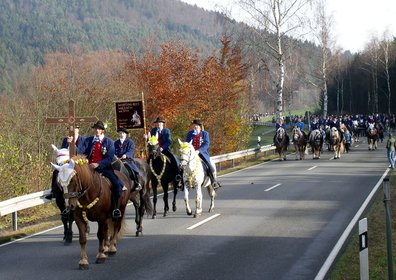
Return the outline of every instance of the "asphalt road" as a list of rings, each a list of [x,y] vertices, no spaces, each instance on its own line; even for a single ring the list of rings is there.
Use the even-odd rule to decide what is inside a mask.
[[[161,196],[157,208],[159,212],[156,220],[144,219],[144,237],[135,237],[134,213],[132,205],[127,208],[127,221],[124,234],[118,245],[118,253],[103,264],[94,264],[97,251],[96,226],[92,224],[87,249],[91,269],[80,272],[78,265],[80,250],[75,226],[75,237],[71,245],[64,246],[62,240],[62,229],[58,228],[35,236],[0,247],[0,280],[31,279],[118,279],[159,279],[164,280],[237,279],[284,280],[314,279],[339,238],[388,167],[384,143],[380,143],[377,151],[368,151],[366,143],[357,143],[349,154],[343,154],[339,160],[332,160],[333,153],[325,152],[319,160],[313,160],[310,154],[304,161],[294,161],[294,155],[289,155],[287,161],[273,161],[220,177],[223,187],[219,190],[214,213],[205,212],[201,218],[187,217],[181,193],[177,197],[178,210],[167,217],[162,217],[163,202]],[[204,212],[209,208],[208,194],[204,191]]]

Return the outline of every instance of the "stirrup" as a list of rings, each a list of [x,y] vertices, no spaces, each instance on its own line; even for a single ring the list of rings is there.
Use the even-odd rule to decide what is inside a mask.
[[[179,174],[178,173],[175,177],[175,181],[178,182],[180,182],[182,180],[182,176]]]
[[[134,190],[137,191],[143,190],[142,189],[142,184],[141,186],[140,182],[135,182],[134,186]]]
[[[215,190],[221,187],[221,185],[216,181],[212,183],[213,189]]]
[[[51,200],[56,197],[54,195],[51,191],[49,194],[45,196],[45,199],[50,200]]]
[[[112,213],[112,217],[115,219],[121,218],[122,215],[120,209],[116,208],[117,209],[114,209]]]

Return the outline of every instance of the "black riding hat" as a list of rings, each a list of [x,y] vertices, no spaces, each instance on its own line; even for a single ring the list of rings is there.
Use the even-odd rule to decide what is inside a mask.
[[[165,123],[165,120],[161,117],[157,117],[157,119],[152,123],[161,123],[159,122]]]
[[[100,129],[105,130],[105,127],[102,121],[97,121],[92,127],[92,128],[96,128]]]
[[[121,127],[116,131],[119,132],[125,132],[123,133],[129,134],[128,130],[126,128],[122,127]]]
[[[191,124],[202,126],[202,124],[201,120],[197,119],[196,119],[194,120],[193,120]]]

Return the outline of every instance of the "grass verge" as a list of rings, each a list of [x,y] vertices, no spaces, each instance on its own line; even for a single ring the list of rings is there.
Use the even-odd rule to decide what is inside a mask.
[[[388,279],[387,256],[386,227],[383,189],[380,187],[366,215],[368,223],[368,243],[369,265],[369,279]],[[342,254],[337,260],[331,273],[329,279],[334,280],[351,280],[360,279],[359,245],[358,229],[356,225],[356,230]],[[392,205],[396,205],[396,197],[393,195],[396,194],[396,181],[395,170],[389,174],[389,184],[391,196],[391,201],[392,233],[394,235],[396,231],[396,225],[395,221],[396,215],[396,207],[392,207]],[[396,245],[395,238],[392,238],[393,256],[396,256]],[[396,268],[395,258],[393,258],[393,267]]]

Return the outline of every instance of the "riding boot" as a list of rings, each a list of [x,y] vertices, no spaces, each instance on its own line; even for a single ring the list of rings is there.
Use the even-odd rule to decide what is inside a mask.
[[[112,195],[112,210],[113,208],[112,215],[113,219],[116,219],[121,218],[122,215],[120,209],[119,210],[118,196],[113,194]]]
[[[215,190],[221,187],[220,183],[216,180],[213,173],[210,169],[209,167],[208,170],[208,174],[210,178],[212,185]]]
[[[140,176],[138,174],[137,175],[135,171],[131,170],[132,172],[131,176],[130,176],[134,183],[134,189],[133,187],[132,191],[138,191],[142,190],[142,186],[139,179]]]

